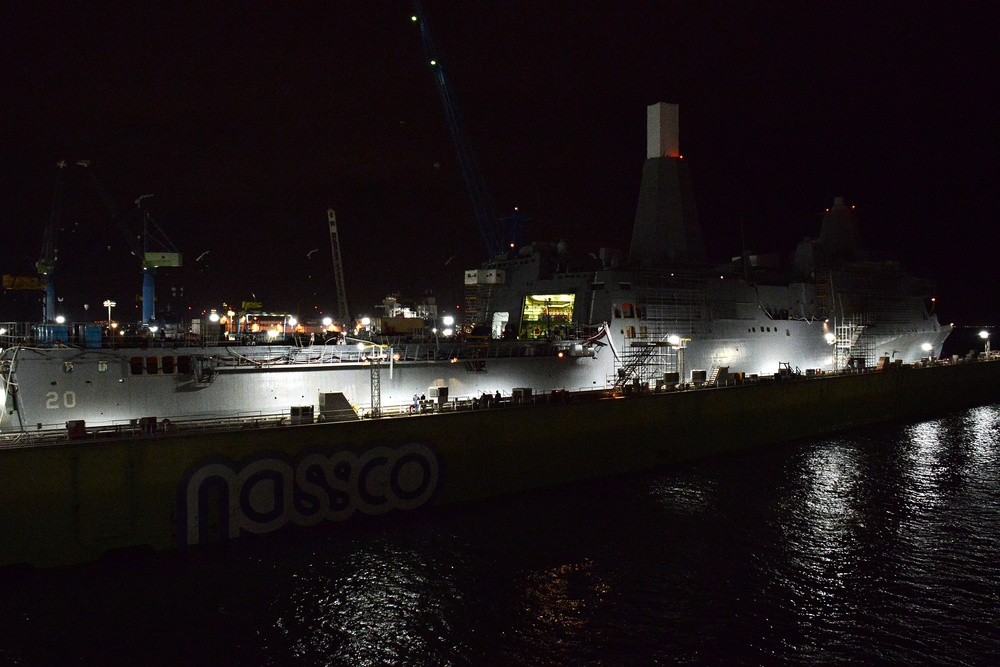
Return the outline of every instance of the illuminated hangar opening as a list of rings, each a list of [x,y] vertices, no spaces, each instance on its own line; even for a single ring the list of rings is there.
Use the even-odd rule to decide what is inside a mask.
[[[520,337],[530,339],[545,339],[557,336],[565,338],[569,334],[573,317],[573,311],[575,300],[575,294],[542,294],[525,296],[522,309]]]

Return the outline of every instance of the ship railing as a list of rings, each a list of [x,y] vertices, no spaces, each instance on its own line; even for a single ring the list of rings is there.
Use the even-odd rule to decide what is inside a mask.
[[[292,422],[290,411],[279,413],[249,412],[229,415],[197,418],[160,418],[149,417],[91,425],[73,421],[57,424],[36,424],[34,429],[0,434],[0,448],[11,448],[62,443],[68,440],[91,440],[118,439],[145,435],[149,436],[185,432],[201,432],[278,427],[288,425]]]

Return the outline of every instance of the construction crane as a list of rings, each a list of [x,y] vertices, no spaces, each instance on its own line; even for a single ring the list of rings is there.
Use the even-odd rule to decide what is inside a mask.
[[[102,186],[89,160],[81,160],[76,163],[87,170],[98,193],[113,222],[117,225],[125,237],[131,254],[139,259],[143,270],[142,306],[142,322],[148,325],[155,317],[155,269],[162,267],[182,267],[182,257],[174,245],[153,218],[148,208],[144,208],[144,201],[153,195],[142,195],[134,201],[136,207],[133,212],[138,212],[142,217],[142,232],[135,235],[129,228],[127,221],[128,215],[120,215],[117,208]]]
[[[335,280],[338,302],[338,318],[342,326],[346,328],[349,320],[349,314],[343,274],[343,270],[337,225],[335,212],[332,208],[328,210],[328,218]]]
[[[65,160],[59,160],[56,165],[57,171],[52,206],[49,219],[44,231],[41,255],[36,265],[36,269],[41,279],[45,284],[43,302],[43,321],[48,322],[54,321],[58,314],[56,310],[57,299],[56,294],[56,279],[55,275],[58,256],[58,237],[63,195],[63,176],[66,165]]]
[[[422,43],[426,60],[434,75],[447,119],[449,129],[459,160],[463,177],[468,190],[479,232],[488,255],[488,261],[493,262],[503,250],[492,204],[465,129],[464,123],[446,75],[446,69],[440,58],[433,41],[428,23],[420,1],[413,0],[414,14],[411,20],[418,24]]]

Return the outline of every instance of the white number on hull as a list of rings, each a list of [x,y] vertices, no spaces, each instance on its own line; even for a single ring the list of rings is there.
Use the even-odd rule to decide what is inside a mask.
[[[75,408],[76,402],[75,392],[71,391],[65,391],[62,396],[62,400],[60,403],[60,395],[56,392],[47,392],[46,397],[46,409]]]

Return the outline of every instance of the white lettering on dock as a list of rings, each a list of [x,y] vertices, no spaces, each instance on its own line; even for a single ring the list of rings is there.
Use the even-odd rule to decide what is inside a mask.
[[[216,538],[236,538],[242,533],[270,533],[291,522],[305,527],[325,520],[338,521],[349,518],[356,510],[369,515],[383,514],[393,509],[413,510],[429,501],[438,483],[439,467],[436,455],[425,445],[412,443],[397,448],[375,447],[358,455],[344,451],[328,455],[315,453],[291,460],[275,455],[265,455],[235,464],[220,462],[199,464],[182,480],[179,491],[181,546],[201,543],[206,530],[213,531]]]

